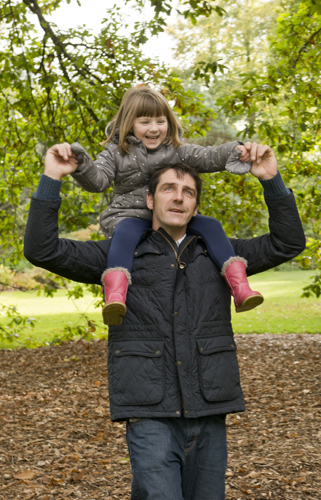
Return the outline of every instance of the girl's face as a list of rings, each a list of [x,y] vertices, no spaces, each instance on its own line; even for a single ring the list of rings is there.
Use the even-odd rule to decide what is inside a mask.
[[[141,140],[147,149],[155,149],[163,143],[166,138],[168,129],[168,122],[165,116],[159,117],[139,117],[135,119],[133,128],[134,136],[139,140]]]

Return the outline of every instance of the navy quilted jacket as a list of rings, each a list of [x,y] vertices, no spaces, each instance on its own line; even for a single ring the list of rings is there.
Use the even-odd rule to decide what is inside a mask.
[[[185,239],[178,250],[174,242],[166,232],[161,229],[157,231],[150,231],[136,250],[132,275],[133,284],[129,287],[127,303],[128,310],[122,326],[109,328],[108,368],[111,420],[120,420],[130,417],[177,417],[184,411],[187,418],[245,410],[240,383],[238,365],[230,315],[230,293],[216,266],[210,261],[201,238],[189,236]],[[25,255],[34,264],[76,281],[98,284],[105,265],[109,245],[108,241],[86,242],[58,239],[57,215],[60,203],[33,199],[25,238]],[[236,254],[248,259],[248,275],[264,271],[294,257],[304,249],[305,239],[293,196],[292,194],[276,200],[267,200],[270,216],[270,233],[250,240],[231,239]]]

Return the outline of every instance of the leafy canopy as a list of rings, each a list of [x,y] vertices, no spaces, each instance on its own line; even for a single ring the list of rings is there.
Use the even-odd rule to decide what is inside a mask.
[[[184,74],[188,81],[195,79],[206,84],[209,88],[208,93],[215,101],[225,118],[236,124],[241,138],[255,138],[259,141],[268,143],[276,151],[281,171],[286,182],[295,191],[301,216],[309,238],[307,249],[300,262],[305,268],[313,262],[318,271],[311,285],[304,290],[306,297],[311,293],[321,296],[321,247],[320,128],[321,62],[320,56],[321,40],[321,3],[316,0],[295,0],[268,2],[261,0],[238,0],[231,5],[226,6],[226,14],[216,26],[211,18],[200,20],[196,28],[190,23],[180,22],[180,26],[172,31],[177,41],[177,55],[186,63],[190,52],[193,56]],[[258,211],[260,205],[256,189],[249,179],[233,180],[220,180],[221,189],[213,179],[209,186],[209,200],[213,211],[218,207],[213,194],[225,209],[223,215],[231,222],[241,224],[247,219],[252,229],[258,228],[263,220]],[[240,205],[238,218],[234,207],[238,197]],[[231,203],[231,211],[224,202],[228,193]],[[246,218],[245,209],[250,212]]]
[[[131,33],[123,18],[120,6],[107,9],[100,33],[92,33],[84,27],[64,31],[47,20],[48,16],[61,5],[62,0],[0,0],[0,73],[0,122],[1,126],[0,149],[0,212],[2,227],[0,243],[4,249],[10,245],[14,250],[11,254],[12,265],[20,259],[22,238],[25,221],[25,207],[31,192],[34,191],[43,168],[43,159],[46,149],[56,143],[78,141],[94,156],[102,147],[98,145],[104,138],[105,126],[115,114],[125,91],[133,85],[150,82],[161,90],[172,103],[186,130],[186,136],[206,129],[212,112],[203,105],[202,96],[190,91],[185,91],[181,80],[157,61],[144,56],[141,49],[147,38],[162,28],[159,24],[159,14],[164,7],[163,2],[157,3],[158,13],[149,23],[136,23]],[[70,179],[63,186],[63,208],[61,214],[62,229],[73,230],[83,227],[94,221],[101,210],[101,203],[106,204],[109,194],[102,200],[100,195],[90,194],[79,190]]]

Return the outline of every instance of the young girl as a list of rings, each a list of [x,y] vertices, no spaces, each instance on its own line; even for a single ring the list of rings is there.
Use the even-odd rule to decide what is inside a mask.
[[[72,175],[83,188],[90,192],[102,192],[114,182],[114,199],[100,217],[101,229],[106,237],[113,236],[108,256],[107,268],[102,277],[105,299],[103,314],[104,323],[110,325],[120,325],[126,310],[126,298],[128,286],[132,283],[130,273],[132,269],[135,249],[147,229],[151,228],[152,215],[146,205],[147,185],[153,170],[164,165],[179,163],[185,163],[195,168],[199,173],[221,171],[225,169],[232,173],[241,174],[248,172],[251,167],[247,150],[236,141],[216,147],[206,147],[185,144],[182,139],[182,130],[173,113],[166,99],[161,93],[146,86],[131,88],[124,94],[119,110],[112,121],[106,128],[107,139],[103,144],[105,148],[95,162],[78,143],[61,145],[61,155],[66,159],[72,155],[76,157],[78,165],[77,169]],[[246,262],[243,258],[235,256],[234,251],[218,220],[197,214],[188,225],[188,232],[202,236],[206,243],[209,256],[218,267],[231,289],[237,313],[249,310],[264,302],[261,294],[250,289],[246,274]]]

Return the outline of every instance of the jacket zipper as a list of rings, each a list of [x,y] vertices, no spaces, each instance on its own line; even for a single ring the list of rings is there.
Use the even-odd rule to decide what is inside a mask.
[[[180,269],[184,269],[186,267],[186,263],[180,260],[180,258],[182,254],[185,250],[186,248],[195,237],[194,235],[186,244],[183,248],[179,255],[178,255],[176,250],[174,246],[173,245],[164,234],[158,231],[156,231],[160,233],[169,244],[173,250],[175,254],[176,260],[176,264]]]

